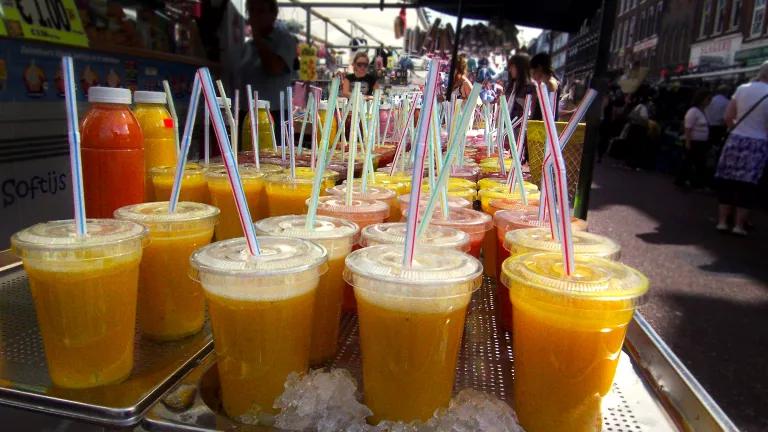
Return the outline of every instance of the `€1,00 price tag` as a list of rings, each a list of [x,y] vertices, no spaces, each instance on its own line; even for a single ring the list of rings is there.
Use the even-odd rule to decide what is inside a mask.
[[[88,47],[88,40],[80,19],[74,0],[2,0],[2,15],[6,30],[9,36],[19,37],[56,43]]]

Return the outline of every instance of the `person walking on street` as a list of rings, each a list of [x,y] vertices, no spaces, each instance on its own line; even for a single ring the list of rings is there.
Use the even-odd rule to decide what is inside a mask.
[[[684,117],[684,150],[685,156],[676,183],[681,186],[703,187],[706,183],[706,168],[707,156],[710,148],[709,133],[709,124],[704,111],[711,101],[711,92],[706,89],[700,89],[694,95],[691,106],[687,111]]]
[[[720,149],[727,130],[725,123],[725,113],[730,100],[730,88],[726,85],[719,85],[711,101],[705,110],[705,112],[709,126],[709,139],[711,144],[719,154]]]
[[[557,93],[556,101],[560,99],[559,91],[560,89],[560,83],[555,76],[552,66],[552,61],[550,56],[545,53],[538,53],[531,58],[530,63],[530,76],[535,81],[541,82],[545,84],[549,93]],[[530,119],[537,120],[543,120],[541,109],[537,99],[534,98],[533,114]],[[552,110],[558,111],[556,103]],[[557,118],[557,112],[555,112],[555,118]]]
[[[719,217],[717,227],[718,231],[728,231],[729,221],[733,218],[732,233],[743,236],[747,234],[746,227],[750,210],[754,205],[758,195],[758,186],[768,161],[768,96],[768,60],[761,65],[755,80],[738,87],[726,109],[725,121],[731,128],[720,157],[715,176],[718,182]]]

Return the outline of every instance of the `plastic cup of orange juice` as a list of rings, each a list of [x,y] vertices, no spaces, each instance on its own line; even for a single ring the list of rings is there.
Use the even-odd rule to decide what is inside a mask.
[[[87,219],[87,236],[77,237],[74,220],[65,220],[36,224],[13,235],[11,241],[14,252],[21,258],[28,277],[44,347],[49,374],[54,385],[65,388],[90,388],[120,382],[129,376],[133,366],[137,295],[140,262],[147,233],[146,227],[133,222],[110,219]]]
[[[400,215],[400,208],[397,202],[396,192],[388,188],[369,185],[364,193],[361,184],[354,183],[352,193],[354,199],[375,200],[387,203],[390,209],[389,215],[384,220],[391,221],[399,219]],[[326,189],[326,193],[333,196],[342,197],[346,197],[347,186],[345,182],[344,184],[335,186],[331,188]]]
[[[333,217],[317,216],[312,230],[306,229],[306,216],[290,215],[267,218],[255,223],[254,226],[258,234],[300,238],[314,242],[324,247],[328,253],[328,270],[321,278],[316,292],[312,324],[310,353],[309,357],[311,365],[320,365],[336,356],[344,289],[346,285],[343,278],[344,260],[356,244],[360,230],[356,223]]]
[[[491,217],[481,212],[471,209],[449,207],[448,218],[443,218],[443,212],[439,209],[434,210],[430,223],[431,225],[444,226],[459,229],[467,233],[470,237],[470,254],[479,260],[484,237],[493,225]],[[404,218],[406,217],[406,213],[404,213]]]
[[[369,421],[374,424],[382,420],[410,422],[416,420],[424,421],[431,417],[436,409],[448,406],[453,391],[457,357],[461,344],[466,312],[473,291],[479,287],[483,269],[479,261],[466,253],[444,248],[418,247],[414,255],[412,267],[406,268],[403,264],[403,245],[375,245],[352,252],[346,259],[345,279],[354,289],[358,305],[365,404],[374,412]]]
[[[198,165],[193,163],[186,163],[184,169],[182,180],[181,189],[179,193],[179,201],[197,202],[206,204],[210,204],[210,195],[204,169]],[[176,171],[176,167],[172,166],[153,167],[150,171],[155,201],[169,201],[171,196]]]
[[[602,430],[601,401],[611,388],[628,325],[637,306],[648,289],[648,278],[628,266],[603,258],[575,254],[575,268],[571,276],[564,275],[562,253],[533,252],[515,256],[504,262],[502,279],[509,288],[514,320],[512,335],[515,353],[514,407],[521,425],[528,432],[561,431],[587,432]]]
[[[470,248],[470,240],[469,235],[460,230],[448,227],[432,226],[428,226],[422,234],[417,238],[416,242],[417,246],[427,246],[454,249],[463,252],[469,252]],[[389,222],[370,225],[364,228],[361,233],[360,247],[364,247],[386,244],[404,245],[406,234],[406,224],[401,222]]]
[[[193,277],[201,283],[206,296],[214,340],[223,409],[228,416],[244,423],[258,423],[263,415],[275,414],[274,401],[283,392],[285,380],[289,374],[306,372],[309,362],[315,293],[322,274],[326,271],[327,251],[315,243],[296,238],[264,236],[258,238],[261,254],[256,256],[249,255],[244,237],[213,243],[194,252],[191,258]]]
[[[142,334],[152,339],[163,341],[181,339],[196,333],[203,327],[205,316],[205,304],[203,292],[199,284],[188,277],[190,269],[189,259],[193,251],[210,243],[219,213],[217,207],[195,202],[179,202],[174,213],[168,211],[168,201],[131,205],[116,210],[114,218],[139,223],[149,228],[149,243],[144,250],[140,268],[138,304],[138,321]]]

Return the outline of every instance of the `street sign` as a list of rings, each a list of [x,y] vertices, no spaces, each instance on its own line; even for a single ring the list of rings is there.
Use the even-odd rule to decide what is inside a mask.
[[[9,36],[61,44],[88,47],[88,39],[82,25],[76,5],[74,0],[2,0],[1,14],[3,27],[0,31],[4,30]]]

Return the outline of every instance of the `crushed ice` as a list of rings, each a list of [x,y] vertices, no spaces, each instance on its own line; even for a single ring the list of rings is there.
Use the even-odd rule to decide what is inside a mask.
[[[448,408],[437,410],[431,419],[424,423],[419,422],[407,423],[384,421],[375,426],[366,424],[366,418],[372,414],[369,408],[360,402],[356,380],[346,369],[333,369],[329,371],[321,370],[314,370],[305,375],[291,374],[286,381],[284,393],[276,400],[275,407],[281,409],[275,420],[275,426],[285,430],[315,432],[470,432],[478,431],[491,432],[523,432],[515,413],[509,405],[491,395],[472,389],[463,389],[451,401]]]

